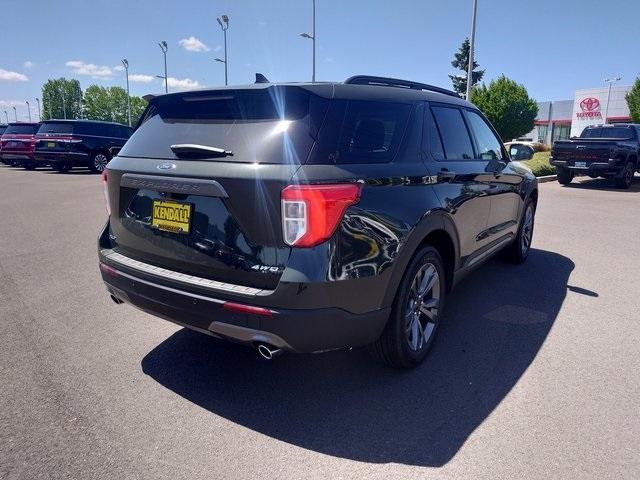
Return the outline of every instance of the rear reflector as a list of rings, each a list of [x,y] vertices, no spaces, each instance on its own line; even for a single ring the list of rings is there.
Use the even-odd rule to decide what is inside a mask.
[[[113,277],[118,277],[119,275],[119,271],[112,267],[100,262],[99,265],[100,270],[104,273]]]
[[[240,313],[259,315],[266,316],[272,316],[272,311],[268,309],[260,307],[253,306],[240,304],[231,302],[226,302],[222,305],[224,309],[235,312]]]
[[[297,247],[312,247],[325,241],[333,235],[347,208],[360,200],[361,184],[338,184],[324,185],[292,185],[283,189],[281,196],[281,204],[284,242],[289,245]]]

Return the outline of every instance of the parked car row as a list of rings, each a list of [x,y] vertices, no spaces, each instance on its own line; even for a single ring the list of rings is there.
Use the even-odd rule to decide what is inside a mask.
[[[0,160],[13,166],[20,166],[28,170],[49,166],[60,172],[66,172],[75,166],[87,167],[94,172],[101,173],[111,159],[113,151],[122,147],[132,134],[132,128],[117,123],[87,120],[49,120],[38,123],[14,122],[5,126],[0,136]]]

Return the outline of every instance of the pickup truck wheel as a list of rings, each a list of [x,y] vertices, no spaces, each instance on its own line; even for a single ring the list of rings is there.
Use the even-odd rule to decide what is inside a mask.
[[[635,171],[634,164],[628,161],[620,176],[615,178],[615,182],[617,187],[623,189],[629,189],[633,183],[633,179]]]
[[[505,250],[505,257],[507,261],[516,264],[521,264],[527,259],[531,246],[533,236],[535,220],[535,207],[533,201],[529,199],[525,205],[522,219],[516,238]]]
[[[565,168],[560,167],[556,167],[557,176],[559,184],[565,185],[570,184],[574,177],[574,173],[570,170]]]
[[[390,366],[398,368],[413,368],[422,362],[430,350],[436,335],[444,307],[446,290],[446,282],[444,264],[437,250],[428,245],[423,247],[415,254],[406,271],[396,296],[389,320],[380,338],[368,348],[374,358]]]
[[[101,152],[96,152],[91,155],[89,163],[89,169],[95,173],[102,173],[106,167],[110,159],[107,153]]]

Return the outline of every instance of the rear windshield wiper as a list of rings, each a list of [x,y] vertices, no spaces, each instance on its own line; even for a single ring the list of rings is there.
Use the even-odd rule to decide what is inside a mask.
[[[232,151],[210,146],[197,144],[175,144],[170,146],[171,150],[178,156],[182,156],[186,157],[190,156],[207,157],[217,157],[234,156]]]

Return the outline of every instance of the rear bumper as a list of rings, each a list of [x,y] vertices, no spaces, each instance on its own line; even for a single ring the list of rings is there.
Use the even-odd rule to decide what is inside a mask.
[[[269,315],[242,313],[225,309],[224,304],[228,301],[224,293],[213,295],[202,295],[156,283],[144,273],[133,274],[112,266],[105,268],[101,262],[101,274],[109,293],[118,299],[151,314],[197,331],[239,343],[250,345],[262,342],[293,352],[306,353],[365,345],[374,341],[381,333],[390,313],[389,308],[362,314],[353,314],[337,308],[311,309],[283,309],[269,308]]]
[[[580,160],[568,160],[570,161],[550,159],[550,164],[554,166],[568,169],[578,173],[584,173],[588,175],[592,174],[617,173],[624,167],[624,162],[621,163],[619,159],[609,159],[606,161],[592,162],[594,161],[585,161],[586,167],[579,167],[575,166],[575,162],[580,162]]]
[[[36,151],[34,156],[36,164],[43,165],[47,165],[67,163],[80,164],[84,164],[88,163],[89,155],[81,152],[50,152]]]

